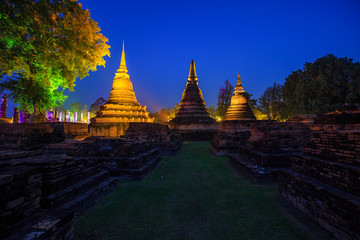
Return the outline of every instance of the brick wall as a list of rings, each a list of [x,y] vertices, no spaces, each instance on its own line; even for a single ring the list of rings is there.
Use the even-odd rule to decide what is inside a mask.
[[[174,134],[167,125],[160,124],[156,123],[130,123],[128,129],[126,130],[125,137],[132,140],[137,140],[144,141],[149,144],[153,147],[161,149],[162,155],[175,155],[181,147],[182,143],[182,137],[178,134]]]
[[[360,124],[331,124],[326,123],[310,125],[311,135],[309,139],[305,144],[302,152],[295,154],[291,157],[291,169],[287,170],[283,170],[280,174],[280,183],[279,190],[282,196],[291,203],[316,221],[322,226],[329,231],[338,239],[360,239],[360,233],[360,163]]]

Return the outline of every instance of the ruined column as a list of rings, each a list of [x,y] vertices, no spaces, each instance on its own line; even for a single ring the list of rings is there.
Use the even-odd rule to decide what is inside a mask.
[[[19,123],[19,115],[18,108],[16,107],[14,107],[14,110],[13,123]]]
[[[7,95],[5,94],[3,94],[1,99],[0,112],[0,118],[6,118],[7,112]]]

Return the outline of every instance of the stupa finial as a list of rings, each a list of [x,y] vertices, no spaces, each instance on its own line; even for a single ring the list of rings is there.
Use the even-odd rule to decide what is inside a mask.
[[[238,73],[237,83],[235,88],[235,92],[236,91],[244,92],[244,91],[241,81],[240,73]]]
[[[123,47],[122,51],[121,60],[120,66],[118,71],[122,72],[126,72],[124,73],[128,72],[126,65],[125,57],[124,42],[123,40]]]
[[[190,66],[190,68],[188,80],[191,81],[197,81],[198,79],[196,75],[195,61],[193,60],[192,59]]]
[[[116,73],[115,72],[115,76],[116,78],[121,77],[125,77],[129,78],[129,75],[127,73],[128,71],[126,66],[125,55],[124,44],[124,40],[123,42],[123,46],[121,58],[120,66]]]

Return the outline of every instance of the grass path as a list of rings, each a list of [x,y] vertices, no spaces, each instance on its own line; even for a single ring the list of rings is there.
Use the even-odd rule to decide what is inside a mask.
[[[75,225],[75,239],[207,239],[307,239],[306,235],[288,222],[279,209],[277,202],[277,187],[273,185],[262,185],[254,184],[240,178],[236,178],[229,168],[222,162],[225,158],[209,155],[209,143],[185,143],[180,153],[174,157],[163,157],[156,171],[143,181],[133,182],[120,182],[115,190],[102,201],[83,215]]]

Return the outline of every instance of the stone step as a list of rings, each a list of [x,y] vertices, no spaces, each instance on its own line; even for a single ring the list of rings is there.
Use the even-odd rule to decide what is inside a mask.
[[[18,240],[22,239],[27,240],[46,240],[50,239],[59,240],[68,240],[73,239],[73,230],[74,216],[73,212],[63,209],[54,211],[43,210],[38,213],[24,220],[15,228],[10,232],[11,235],[0,239],[9,240]]]
[[[43,176],[43,187],[42,187],[44,194],[50,194],[60,190],[70,185],[80,181],[88,177],[89,176],[94,175],[97,170],[98,172],[99,166],[88,166],[90,167],[86,167],[79,169],[79,167],[72,168],[70,169],[66,169],[66,171],[62,171],[60,175],[58,177],[57,175],[51,176],[54,178],[48,178],[48,176]]]
[[[17,158],[21,158],[35,155],[38,154],[34,151],[30,151],[12,150],[1,150],[0,153],[0,160],[5,160]]]
[[[238,149],[239,154],[242,154],[243,156],[247,156],[248,161],[253,163],[254,165],[258,165],[262,167],[270,168],[285,167],[290,166],[290,157],[292,153],[291,152],[279,153],[266,153],[244,146],[239,146]]]
[[[41,200],[41,206],[44,208],[54,208],[69,200],[71,198],[73,198],[80,195],[85,191],[89,189],[103,180],[108,176],[109,172],[105,170],[103,170],[97,174],[87,178],[79,182],[69,186],[61,190],[49,195],[43,195],[42,199]]]
[[[262,182],[269,182],[277,180],[277,172],[283,168],[275,167],[264,167],[257,165],[253,163],[248,160],[248,156],[241,154],[228,154],[230,162],[234,164],[240,171],[248,177],[255,182],[259,183]]]
[[[151,173],[156,167],[158,163],[161,159],[161,153],[159,152],[154,156],[153,156],[151,160],[146,163],[139,168],[118,168],[110,169],[112,177],[113,176],[117,176],[120,180],[124,181],[133,180],[141,180]]]
[[[360,239],[360,197],[351,194],[345,191],[336,188],[312,178],[288,169],[279,170],[279,191],[282,197],[309,216],[323,227],[330,232],[338,239],[344,239],[348,240],[353,239]]]
[[[332,160],[323,159],[311,156],[307,156],[300,154],[295,154],[291,157],[292,163],[292,169],[295,171],[313,178],[326,183],[336,188],[346,191],[355,195],[360,196],[360,167],[348,164],[341,162],[336,162]]]
[[[79,195],[75,198],[71,200],[60,206],[59,207],[60,209],[64,209],[71,210],[74,212],[76,218],[85,210],[89,208],[96,202],[101,199],[105,196],[112,190],[115,188],[117,183],[119,179],[116,177],[108,177],[106,180],[98,184],[91,188],[87,191]]]

